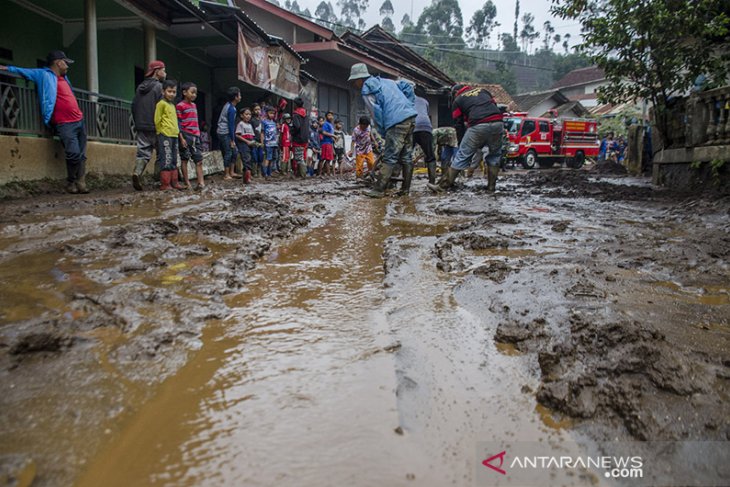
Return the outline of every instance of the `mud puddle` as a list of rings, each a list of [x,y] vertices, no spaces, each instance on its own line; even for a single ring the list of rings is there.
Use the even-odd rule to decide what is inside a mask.
[[[398,201],[351,203],[324,226],[271,250],[271,257],[254,271],[244,291],[226,298],[233,314],[204,333],[202,350],[178,374],[165,382],[159,394],[110,441],[110,446],[91,463],[78,485],[293,485],[471,485],[476,466],[475,443],[498,436],[536,440],[561,438],[565,434],[549,422],[556,420],[521,389],[528,383],[537,384],[526,368],[516,367],[494,347],[488,320],[461,307],[453,298],[453,280],[436,271],[432,248],[438,236],[447,233],[453,220],[425,216],[417,198]]]
[[[496,196],[486,194],[484,181],[470,180],[455,193],[432,197],[418,180],[411,198],[371,201],[354,194],[351,181],[273,184],[254,194],[225,189],[156,202],[158,212],[108,211],[120,202],[111,200],[97,213],[83,204],[70,209],[68,222],[94,222],[82,235],[56,219],[51,206],[38,209],[46,218],[8,210],[0,218],[0,275],[16,283],[3,287],[0,321],[0,378],[10,392],[1,399],[0,458],[20,475],[35,470],[38,485],[158,485],[472,485],[479,480],[490,444],[546,443],[565,454],[597,451],[600,440],[727,440],[730,430],[728,422],[730,245],[727,198],[686,198],[647,186],[592,180],[586,171],[509,172]],[[604,485],[604,480],[592,473],[551,472],[555,485]]]

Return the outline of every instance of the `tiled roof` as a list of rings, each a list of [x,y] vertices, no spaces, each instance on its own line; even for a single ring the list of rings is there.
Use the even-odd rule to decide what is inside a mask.
[[[552,88],[555,89],[591,83],[605,79],[605,74],[603,70],[596,66],[591,66],[589,67],[576,69],[570,72],[557,82],[553,84]]]
[[[529,93],[512,96],[517,105],[517,108],[521,111],[528,111],[543,101],[550,98],[555,98],[556,103],[563,104],[569,101],[559,90],[548,90],[548,91]]]

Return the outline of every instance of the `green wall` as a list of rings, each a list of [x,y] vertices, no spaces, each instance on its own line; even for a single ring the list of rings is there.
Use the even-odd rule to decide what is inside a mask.
[[[2,9],[3,19],[0,31],[0,47],[12,50],[14,59],[0,59],[0,63],[35,68],[39,59],[45,59],[46,54],[53,49],[63,49],[69,57],[75,60],[69,71],[69,77],[74,87],[88,89],[86,79],[85,39],[83,30],[76,35],[69,46],[63,46],[63,29],[61,25],[11,2],[5,2]],[[135,67],[144,70],[144,42],[142,29],[127,28],[123,29],[97,29],[99,66],[99,91],[103,94],[128,100],[133,98],[136,86]],[[193,81],[209,96],[214,96],[211,92],[211,69],[169,45],[175,43],[176,39],[158,31],[157,56],[167,64],[168,77],[182,82]],[[167,39],[167,43],[161,42],[161,38]]]
[[[2,26],[0,30],[0,47],[13,50],[13,59],[0,59],[0,63],[32,68],[37,67],[37,59],[44,59],[49,51],[62,48],[62,29],[61,25],[29,11],[12,2],[3,2],[2,13]]]

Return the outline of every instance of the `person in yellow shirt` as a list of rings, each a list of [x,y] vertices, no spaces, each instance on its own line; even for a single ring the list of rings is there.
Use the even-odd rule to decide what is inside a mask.
[[[179,179],[177,166],[179,129],[176,108],[174,102],[177,92],[177,82],[173,80],[166,80],[163,84],[163,96],[156,106],[154,120],[158,141],[158,158],[157,162],[160,167],[161,190],[184,189],[179,183]]]

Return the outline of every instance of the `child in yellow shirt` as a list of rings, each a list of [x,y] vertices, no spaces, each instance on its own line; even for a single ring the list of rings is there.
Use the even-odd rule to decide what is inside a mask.
[[[157,162],[160,167],[161,190],[184,189],[179,183],[179,179],[177,166],[179,129],[176,108],[174,102],[177,92],[177,81],[167,80],[163,84],[163,96],[156,106],[154,119],[158,142],[157,150],[158,158]]]

